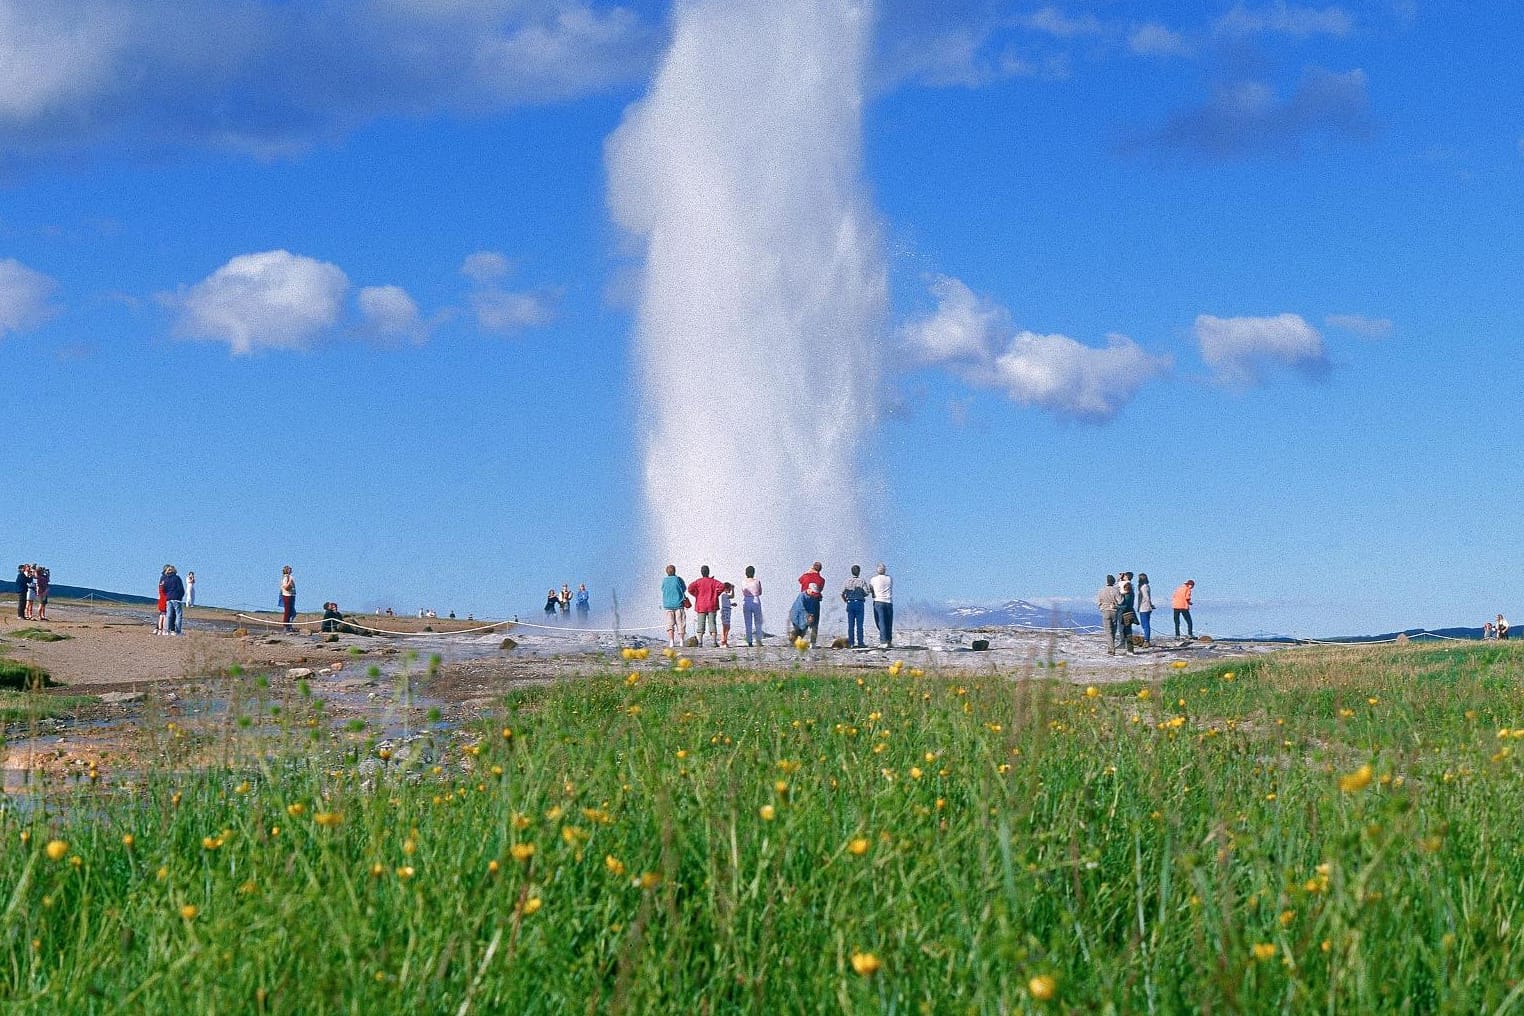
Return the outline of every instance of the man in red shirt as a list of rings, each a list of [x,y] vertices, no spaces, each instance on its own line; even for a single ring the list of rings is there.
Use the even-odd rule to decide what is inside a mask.
[[[812,564],[811,569],[802,574],[799,578],[800,592],[808,592],[811,585],[817,586],[822,591],[825,587],[821,562],[817,561]],[[820,593],[816,593],[817,598]]]
[[[706,627],[708,628],[714,646],[718,647],[720,638],[717,621],[718,601],[725,584],[710,576],[710,568],[705,564],[701,569],[701,576],[688,585],[687,592],[692,598],[697,619],[697,637],[698,645],[702,646]]]

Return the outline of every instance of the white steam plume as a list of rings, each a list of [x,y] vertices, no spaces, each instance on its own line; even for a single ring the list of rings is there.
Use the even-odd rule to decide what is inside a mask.
[[[653,599],[660,566],[671,561],[690,580],[707,563],[718,577],[739,583],[744,565],[755,563],[763,580],[770,628],[776,632],[796,590],[790,581],[817,558],[825,563],[829,604],[852,562],[871,572],[869,527],[875,521],[863,464],[868,435],[875,423],[886,285],[879,233],[862,178],[861,128],[864,72],[871,24],[870,4],[848,0],[678,0],[672,42],[647,97],[631,106],[607,147],[610,201],[616,222],[640,241],[644,255],[636,328],[645,447],[646,546],[635,607]]]

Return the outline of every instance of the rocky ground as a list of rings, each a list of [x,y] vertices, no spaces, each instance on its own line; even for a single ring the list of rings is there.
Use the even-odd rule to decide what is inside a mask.
[[[625,633],[411,618],[356,618],[396,634],[375,637],[318,635],[313,624],[290,635],[269,619],[196,607],[179,638],[153,634],[153,611],[139,607],[54,603],[47,623],[25,622],[9,614],[0,627],[0,655],[40,666],[58,683],[43,694],[69,704],[48,718],[17,721],[7,730],[3,764],[6,788],[18,790],[32,773],[81,773],[133,766],[147,739],[173,737],[191,746],[215,743],[209,733],[234,732],[253,715],[261,721],[237,737],[266,735],[272,710],[321,706],[320,721],[334,731],[363,731],[365,737],[406,740],[424,729],[457,729],[493,709],[508,690],[628,667],[650,670],[672,665],[661,653],[666,644],[649,630]],[[801,653],[780,636],[757,648],[682,647],[693,668],[880,671],[897,659],[930,675],[987,674],[1058,677],[1080,684],[1157,677],[1178,660],[1193,664],[1273,650],[1268,645],[1168,639],[1129,655],[1108,656],[1104,638],[1097,634],[994,628],[904,630],[893,650],[830,649],[825,635],[819,647]],[[187,747],[183,760],[190,765],[212,762],[208,748]],[[57,641],[39,641],[16,634],[32,627],[65,636]],[[645,661],[624,661],[620,649],[641,646],[652,649]]]

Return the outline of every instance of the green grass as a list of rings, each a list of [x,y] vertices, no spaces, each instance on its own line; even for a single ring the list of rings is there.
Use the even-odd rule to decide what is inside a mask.
[[[30,693],[0,689],[0,725],[23,724],[43,718],[67,716],[97,701],[94,697]]]
[[[49,686],[54,683],[46,670],[35,665],[0,657],[0,689],[23,690]]]
[[[448,744],[433,768],[379,761],[361,732],[337,731],[317,758],[300,720],[282,734],[229,733],[226,770],[176,773],[171,763],[151,764],[130,790],[79,787],[77,807],[7,808],[0,823],[0,1001],[15,1012],[1163,1012],[1512,1012],[1524,997],[1524,769],[1523,657],[1510,647],[1412,648],[1295,652],[1089,692],[1057,682],[878,674],[854,677],[704,671],[605,675],[511,697],[500,716]],[[174,759],[174,732],[154,735],[153,750]],[[1033,978],[1053,978],[1053,1000],[1033,998]]]
[[[44,628],[29,627],[15,630],[8,633],[11,637],[46,643],[62,641],[71,638],[68,634]]]

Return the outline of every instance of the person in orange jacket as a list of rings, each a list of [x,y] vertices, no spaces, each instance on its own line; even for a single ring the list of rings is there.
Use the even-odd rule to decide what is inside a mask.
[[[1191,610],[1193,591],[1195,583],[1193,579],[1189,579],[1174,591],[1172,599],[1173,617],[1176,638],[1180,636],[1180,623],[1183,617],[1187,628],[1187,638],[1194,638]]]

